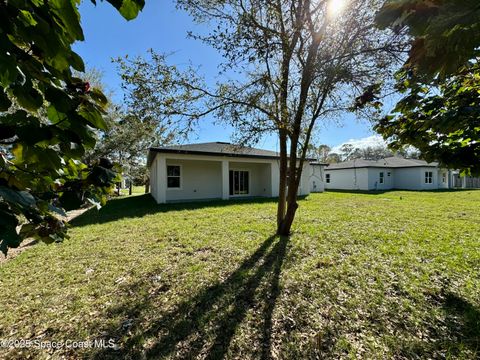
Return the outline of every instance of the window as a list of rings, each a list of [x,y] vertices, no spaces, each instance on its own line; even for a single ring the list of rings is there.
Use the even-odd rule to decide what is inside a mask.
[[[379,183],[382,184],[384,183],[384,172],[380,172],[379,175]]]
[[[425,183],[428,184],[432,184],[433,182],[433,172],[429,171],[425,172]]]
[[[391,172],[388,172],[387,175],[389,178],[391,176]]]
[[[442,173],[442,183],[446,183],[447,181],[447,174],[446,173]]]
[[[326,183],[330,183],[330,174],[326,174],[325,176],[326,180]]]
[[[249,195],[249,172],[247,171],[229,170],[229,191],[230,195]]]
[[[167,168],[167,188],[175,188],[179,189],[181,186],[181,167],[178,165],[168,165]]]

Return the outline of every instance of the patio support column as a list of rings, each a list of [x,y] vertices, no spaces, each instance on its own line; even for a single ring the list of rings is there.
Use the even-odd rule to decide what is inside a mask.
[[[270,176],[271,196],[272,197],[278,197],[279,195],[279,166],[276,162],[272,162],[270,165],[270,172],[271,170]]]
[[[229,198],[229,164],[227,160],[222,160],[222,199],[224,200],[228,200]]]
[[[158,194],[157,202],[161,204],[166,203],[166,191],[167,185],[166,160],[165,156],[161,156],[162,155],[158,156],[157,171]]]

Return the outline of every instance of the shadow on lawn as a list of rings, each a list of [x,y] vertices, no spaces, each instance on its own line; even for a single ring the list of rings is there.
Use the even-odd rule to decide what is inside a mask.
[[[446,323],[452,339],[452,348],[449,355],[454,357],[458,351],[458,343],[469,349],[478,356],[480,356],[480,310],[464,299],[453,293],[448,293],[445,298],[444,304],[444,308],[446,312]]]
[[[443,309],[445,315],[443,319],[433,319],[426,328],[429,328],[430,332],[429,336],[424,340],[417,339],[413,341],[408,341],[404,343],[399,352],[402,358],[417,358],[480,359],[480,310],[467,300],[450,291],[443,292],[436,297],[435,304]]]
[[[287,249],[288,237],[271,236],[248,258],[232,273],[223,281],[210,286],[188,300],[181,303],[172,311],[161,313],[151,313],[157,301],[161,300],[166,289],[161,289],[152,296],[152,289],[143,289],[144,296],[137,301],[133,301],[129,294],[137,294],[145,285],[145,281],[130,285],[123,296],[128,299],[120,306],[109,310],[109,314],[133,320],[133,326],[123,326],[126,324],[116,324],[105,332],[121,340],[121,350],[103,349],[93,355],[93,359],[120,358],[139,358],[156,359],[172,356],[188,359],[200,357],[207,359],[221,359],[226,355],[239,325],[245,320],[249,311],[253,311],[253,325],[249,324],[248,332],[253,331],[257,339],[258,348],[251,348],[256,358],[267,359],[271,358],[272,316],[280,290],[279,281],[283,262]],[[145,315],[149,318],[146,328],[138,324],[145,321]],[[143,350],[142,343],[148,344],[148,348]],[[249,337],[246,341],[253,340]]]
[[[271,203],[276,202],[276,198],[250,198],[224,201],[220,200],[204,201],[200,201],[184,203],[157,204],[150,194],[114,199],[110,200],[106,205],[99,210],[92,208],[71,221],[70,224],[75,227],[93,224],[100,224],[127,218],[136,218],[151,214],[173,211],[190,210],[212,207],[218,207],[236,204],[257,203]]]

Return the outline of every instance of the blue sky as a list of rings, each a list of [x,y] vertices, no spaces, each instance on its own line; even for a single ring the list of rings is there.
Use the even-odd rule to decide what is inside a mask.
[[[184,12],[176,9],[173,1],[167,0],[147,1],[144,9],[135,20],[128,22],[122,18],[111,5],[99,1],[95,7],[90,1],[83,1],[80,10],[85,37],[85,41],[74,44],[74,50],[80,54],[88,67],[94,67],[104,72],[104,80],[110,90],[114,92],[117,101],[121,101],[122,97],[120,86],[120,79],[116,72],[115,66],[111,62],[112,58],[128,54],[130,56],[145,55],[147,50],[151,48],[158,52],[171,53],[170,62],[177,64],[186,64],[190,62],[201,69],[207,80],[214,81],[217,70],[217,66],[222,59],[216,51],[198,41],[187,38],[187,31],[192,30],[202,31],[202,28],[192,22],[191,18]],[[346,142],[353,142],[352,139],[359,140],[362,144],[375,134],[368,123],[357,121],[353,115],[347,115],[337,124],[324,125],[316,137],[316,143],[323,143],[333,147]],[[229,141],[232,129],[227,126],[215,125],[212,118],[206,118],[201,121],[195,134],[190,137],[189,142]],[[261,141],[257,146],[265,149],[278,150],[276,138],[272,136]]]

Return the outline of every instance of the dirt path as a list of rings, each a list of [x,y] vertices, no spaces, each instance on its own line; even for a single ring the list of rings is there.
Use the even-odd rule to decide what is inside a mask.
[[[13,248],[9,249],[7,257],[0,253],[0,264],[1,264],[16,257],[22,252],[37,244],[38,241],[30,238],[23,241],[18,248]],[[69,222],[75,218],[79,216],[91,208],[92,207],[87,207],[89,208],[84,208],[67,212],[67,216],[63,219]]]

